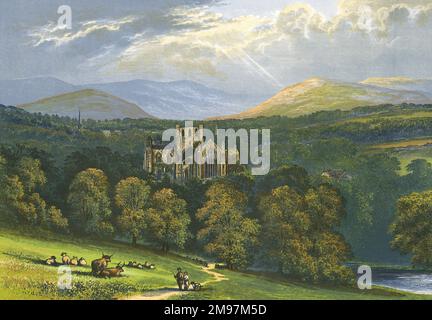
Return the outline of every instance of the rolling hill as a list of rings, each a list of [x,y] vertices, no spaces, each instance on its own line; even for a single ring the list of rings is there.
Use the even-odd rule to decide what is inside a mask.
[[[102,91],[133,103],[145,111],[159,118],[180,120],[187,119],[202,119],[214,116],[221,116],[244,111],[250,106],[269,98],[255,95],[233,94],[220,90],[214,89],[192,81],[182,81],[162,82],[139,79],[128,81],[74,85],[52,77],[39,77],[35,78],[8,80],[0,80],[0,104],[13,106],[27,104],[50,97],[86,89],[92,89]]]
[[[80,109],[82,119],[105,120],[131,118],[131,119],[148,118],[153,117],[136,105],[127,101],[101,91],[90,89],[85,89],[69,93],[67,93],[43,99],[27,104],[18,106],[28,111],[35,113],[55,114],[61,116],[68,116],[72,118],[77,118]]]
[[[424,79],[415,79],[404,77],[380,77],[376,78],[368,78],[360,83],[370,85],[391,89],[398,90],[404,90],[415,91],[420,92],[432,98],[432,80]]]
[[[339,110],[349,110],[360,106],[364,106],[386,104],[399,104],[405,102],[421,104],[432,102],[432,98],[421,92],[405,90],[396,90],[363,83],[353,83],[317,78],[312,78],[303,82],[287,87],[268,100],[255,107],[238,114],[219,118],[220,119],[233,119],[252,118],[262,116],[279,116],[295,117],[313,113],[319,111]]]

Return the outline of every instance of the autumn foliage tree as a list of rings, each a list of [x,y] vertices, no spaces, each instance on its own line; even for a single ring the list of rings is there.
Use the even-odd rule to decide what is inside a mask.
[[[172,246],[183,248],[184,245],[189,236],[188,229],[190,222],[190,218],[187,212],[186,203],[184,200],[179,198],[172,189],[165,188],[155,192],[151,199],[151,207],[145,216],[146,228],[149,237],[161,244],[162,249],[164,253],[168,252]]]
[[[247,202],[247,198],[245,194],[237,189],[234,184],[227,181],[218,181],[210,186],[206,194],[206,201],[204,205],[197,213],[197,218],[202,222],[204,226],[198,233],[198,239],[204,242],[205,250],[209,253],[214,255],[219,259],[225,262],[230,269],[244,268],[248,263],[252,255],[252,249],[257,243],[257,238],[259,231],[259,226],[256,220],[250,219],[245,216]]]
[[[149,206],[150,194],[151,189],[145,181],[135,177],[130,177],[119,182],[116,187],[115,196],[115,202],[117,206],[121,211],[120,215],[117,219],[117,225],[121,231],[131,236],[133,245],[136,245],[138,239],[145,229],[145,218],[146,210]]]
[[[260,209],[263,215],[263,240],[265,252],[271,262],[278,266],[280,272],[313,281],[323,280],[342,281],[348,281],[351,276],[350,270],[342,265],[350,255],[349,247],[342,236],[336,231],[345,213],[342,199],[337,191],[324,185],[314,189],[309,189],[304,196],[287,186],[283,186],[272,190],[270,194],[263,196],[260,202]]]

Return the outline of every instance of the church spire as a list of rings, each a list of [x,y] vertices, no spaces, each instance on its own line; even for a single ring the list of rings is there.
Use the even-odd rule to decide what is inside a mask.
[[[78,109],[78,130],[82,129],[81,128],[81,111],[79,107]]]

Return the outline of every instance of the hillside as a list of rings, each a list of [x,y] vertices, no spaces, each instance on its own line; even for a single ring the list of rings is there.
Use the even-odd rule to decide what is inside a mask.
[[[397,90],[363,84],[350,83],[317,78],[313,78],[305,81],[288,87],[284,89],[271,98],[259,105],[244,112],[230,116],[222,117],[222,119],[233,119],[252,118],[262,116],[279,116],[295,117],[313,113],[318,111],[345,110],[350,110],[356,107],[363,106],[385,104],[399,104],[405,102],[416,103],[420,104],[432,102],[432,98],[427,97],[425,94],[419,92],[403,90]]]
[[[68,116],[72,118],[77,118],[80,109],[82,119],[105,120],[130,118],[135,119],[152,117],[136,105],[127,101],[104,92],[91,89],[86,89],[42,99],[28,104],[24,104],[19,106],[27,111],[35,113],[55,114],[61,116]]]
[[[46,234],[43,239],[33,235],[24,235],[16,231],[1,229],[0,242],[0,299],[82,299],[89,300],[133,298],[145,300],[174,298],[179,299],[314,299],[425,299],[430,297],[406,293],[402,293],[387,289],[376,288],[363,291],[347,287],[339,287],[335,288],[291,282],[281,278],[227,271],[207,272],[200,266],[173,254],[161,255],[156,251],[140,246],[134,248],[121,243],[62,237]],[[122,277],[110,279],[96,278],[92,276],[90,266],[81,267],[71,266],[73,279],[71,290],[58,290],[57,283],[59,278],[57,266],[46,266],[43,260],[53,255],[58,256],[63,250],[72,255],[83,256],[89,261],[100,257],[101,252],[114,254],[112,265],[115,266],[118,262],[139,261],[148,261],[157,265],[155,270],[142,270],[126,267]],[[203,290],[198,292],[179,292],[172,276],[178,266],[188,271],[192,279],[205,285]],[[218,281],[216,275],[226,280]]]
[[[253,94],[233,94],[212,88],[193,81],[182,81],[162,82],[138,79],[127,81],[74,85],[52,77],[39,77],[35,78],[8,80],[0,80],[0,104],[13,106],[27,104],[50,97],[87,89],[92,89],[105,92],[135,104],[150,114],[158,118],[179,120],[188,119],[202,119],[214,116],[221,116],[244,111],[250,106],[260,102],[269,97],[257,96]]]
[[[413,79],[405,77],[379,77],[377,78],[369,78],[361,82],[363,84],[372,85],[385,88],[397,90],[404,90],[415,91],[420,92],[432,98],[432,80],[422,79]]]

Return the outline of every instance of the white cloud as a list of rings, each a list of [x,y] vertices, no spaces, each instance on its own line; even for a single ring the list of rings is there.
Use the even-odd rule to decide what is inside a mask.
[[[119,57],[113,70],[142,74],[155,74],[159,77],[173,79],[185,77],[221,86],[226,89],[235,88],[246,90],[255,85],[258,90],[269,92],[279,87],[309,76],[322,76],[339,78],[358,79],[371,73],[381,72],[385,75],[398,72],[406,73],[410,66],[414,74],[421,70],[413,64],[418,63],[429,66],[422,71],[430,71],[431,62],[425,62],[418,52],[429,50],[430,44],[418,36],[420,30],[430,37],[432,33],[430,20],[431,6],[423,1],[404,3],[392,1],[357,1],[349,0],[340,2],[339,14],[329,19],[308,4],[296,4],[287,6],[274,16],[245,15],[227,19],[220,14],[210,11],[207,7],[188,9],[175,9],[171,14],[179,25],[186,26],[186,29],[133,42]],[[411,47],[407,48],[405,43],[410,43]],[[423,61],[409,60],[419,58]]]
[[[79,30],[64,33],[52,24],[31,31],[33,45],[40,48],[44,45],[85,51],[88,47],[92,48],[80,64],[80,70],[97,75],[101,78],[148,78],[158,80],[175,80],[186,79],[195,80],[230,91],[250,91],[268,94],[290,83],[314,76],[358,80],[371,76],[391,76],[432,77],[432,62],[428,56],[432,49],[432,15],[432,4],[430,0],[340,0],[337,15],[324,14],[308,4],[302,3],[281,7],[278,12],[259,14],[243,14],[227,17],[207,6],[193,7],[177,7],[169,10],[168,14],[153,21],[140,17],[140,11],[134,16],[105,20],[88,20],[80,23]],[[169,21],[170,26],[160,32],[154,32],[153,25],[160,21]],[[93,39],[85,42],[88,37]]]
[[[33,40],[33,46],[36,47],[46,43],[52,43],[56,46],[61,46],[69,43],[75,40],[87,37],[89,35],[98,31],[119,31],[122,26],[134,22],[137,18],[132,16],[128,17],[125,17],[118,20],[102,20],[88,21],[80,23],[79,31],[73,32],[67,32],[64,28],[60,27],[55,23],[51,22],[44,26],[32,29],[29,34]]]

